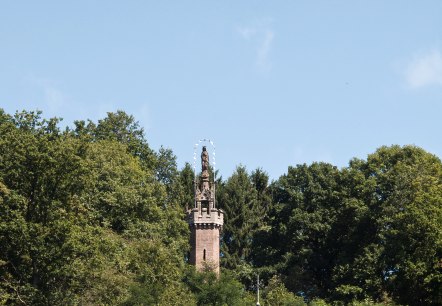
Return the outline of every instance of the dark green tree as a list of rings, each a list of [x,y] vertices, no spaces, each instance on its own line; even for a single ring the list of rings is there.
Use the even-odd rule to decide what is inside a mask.
[[[181,187],[181,196],[180,203],[183,208],[192,208],[194,204],[194,197],[195,191],[194,182],[195,178],[194,171],[192,167],[189,163],[186,163],[179,173],[179,184]]]
[[[224,210],[226,214],[222,237],[222,254],[223,252],[222,262],[225,267],[231,268],[235,268],[246,261],[251,252],[252,240],[254,232],[258,229],[264,216],[265,207],[261,206],[262,204],[259,200],[258,191],[255,187],[250,176],[245,167],[239,166],[225,184],[218,186],[218,206]]]
[[[442,268],[440,264],[442,257],[442,165],[439,159],[419,148],[412,146],[394,146],[390,147],[382,147],[368,157],[367,162],[356,166],[369,179],[375,180],[376,186],[371,198],[367,203],[370,209],[370,218],[373,237],[366,245],[373,250],[355,258],[355,262],[375,261],[372,270],[380,287],[374,297],[378,299],[386,294],[390,296],[397,302],[412,305],[439,305],[442,301]],[[367,280],[374,279],[372,275],[368,276],[360,275]]]

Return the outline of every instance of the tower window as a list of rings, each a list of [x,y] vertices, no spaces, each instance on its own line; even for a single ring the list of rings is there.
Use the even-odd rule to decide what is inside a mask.
[[[204,249],[203,254],[203,260],[206,261],[206,249]]]

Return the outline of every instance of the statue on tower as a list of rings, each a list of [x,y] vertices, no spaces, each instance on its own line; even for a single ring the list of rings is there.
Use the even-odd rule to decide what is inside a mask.
[[[201,186],[200,188],[202,193],[203,193],[207,196],[211,195],[210,194],[209,173],[209,154],[206,148],[206,146],[203,146],[201,156],[202,171],[201,176]]]
[[[208,152],[205,145],[204,147],[203,145],[201,156],[202,166],[202,170],[203,172],[208,170],[209,166],[209,156]]]

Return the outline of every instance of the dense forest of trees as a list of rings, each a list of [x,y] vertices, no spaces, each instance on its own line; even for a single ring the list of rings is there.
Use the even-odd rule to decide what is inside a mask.
[[[271,183],[264,169],[249,170],[240,165],[229,178],[217,180],[218,206],[227,212],[221,243],[222,276],[219,280],[212,272],[197,273],[187,262],[189,231],[184,218],[186,206],[193,202],[193,171],[189,164],[178,170],[175,156],[170,149],[152,150],[142,129],[133,117],[119,110],[96,122],[76,121],[72,127],[61,130],[58,118],[43,119],[40,112],[21,112],[11,115],[0,109],[0,305],[251,305],[255,304],[256,274],[261,276],[262,305],[442,305],[442,164],[439,158],[415,146],[399,146],[381,147],[364,160],[354,159],[341,169],[327,163],[289,166],[286,174]]]

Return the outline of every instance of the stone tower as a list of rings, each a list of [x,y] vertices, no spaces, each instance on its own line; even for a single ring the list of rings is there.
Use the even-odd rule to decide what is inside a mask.
[[[205,146],[202,148],[201,158],[202,170],[199,182],[195,181],[195,203],[193,208],[187,211],[187,221],[189,225],[191,233],[191,241],[190,263],[196,266],[196,270],[210,269],[219,275],[220,245],[220,233],[222,229],[224,214],[222,210],[215,207],[215,186],[213,181],[210,181],[209,168],[209,155]]]

